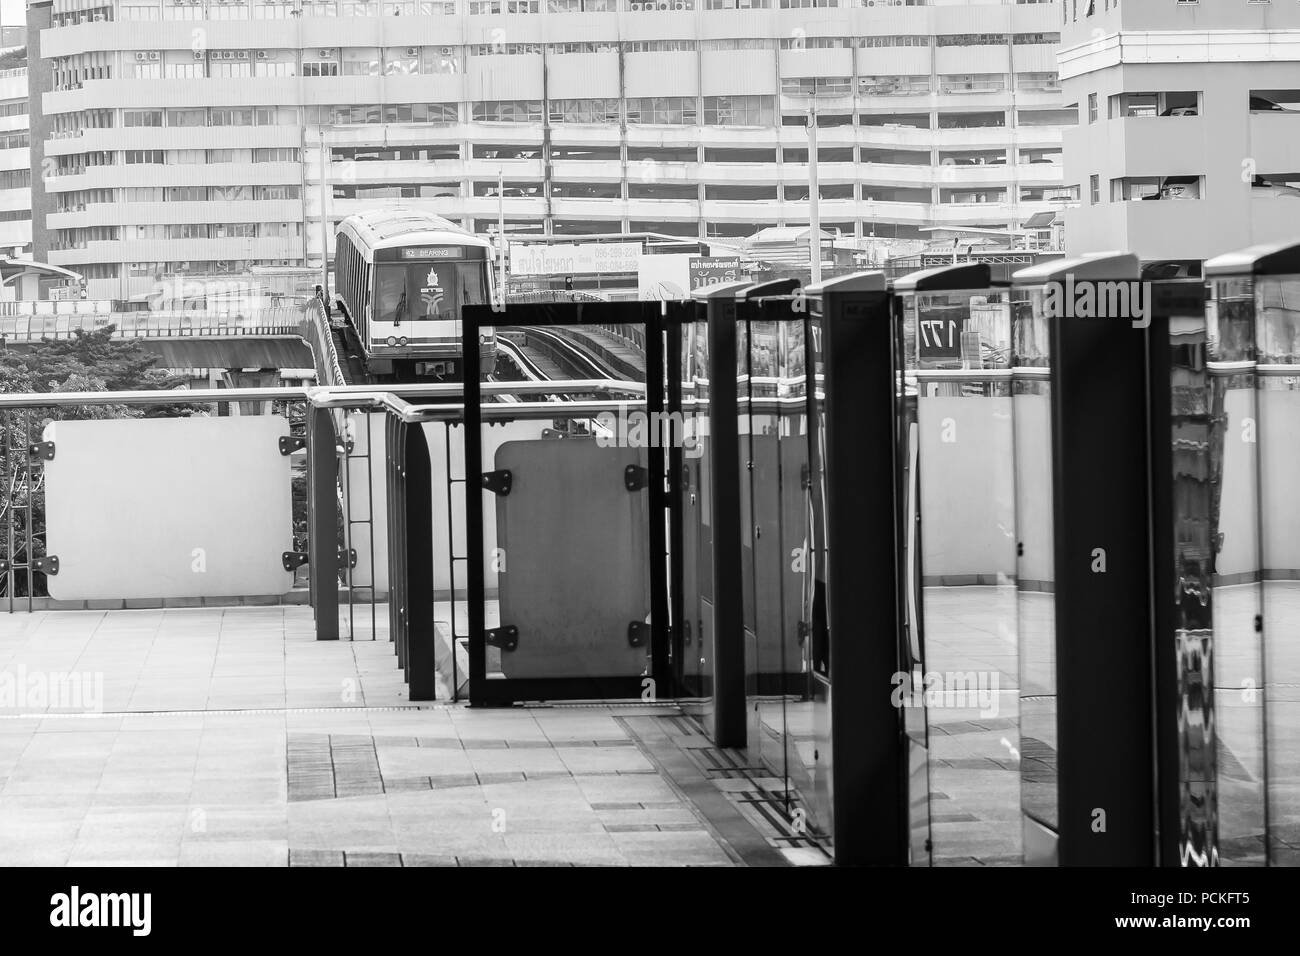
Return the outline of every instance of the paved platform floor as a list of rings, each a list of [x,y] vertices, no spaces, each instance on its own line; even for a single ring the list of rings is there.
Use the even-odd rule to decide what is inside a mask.
[[[799,861],[800,850],[777,850],[685,755],[693,742],[678,709],[667,706],[569,706],[480,710],[453,704],[409,705],[389,642],[314,642],[309,607],[15,613],[0,617],[0,675],[10,674],[7,696],[0,684],[0,865],[726,865]],[[95,714],[58,709],[71,687]]]

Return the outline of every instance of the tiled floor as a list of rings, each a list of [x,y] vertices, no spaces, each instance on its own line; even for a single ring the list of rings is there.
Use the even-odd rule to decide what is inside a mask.
[[[43,612],[0,616],[0,673],[23,677],[0,702],[0,864],[245,865],[733,865],[742,859],[627,728],[629,719],[664,713],[664,708],[619,707],[474,709],[445,704],[410,706],[388,642],[314,642],[309,608],[279,607],[95,612]],[[80,677],[95,714],[60,712],[58,694]]]

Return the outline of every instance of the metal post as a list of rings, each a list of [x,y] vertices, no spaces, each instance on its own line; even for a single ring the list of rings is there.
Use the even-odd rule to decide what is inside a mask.
[[[881,273],[862,273],[808,289],[820,311],[820,353],[824,363],[824,457],[816,480],[824,481],[826,550],[825,599],[829,671],[828,703],[830,752],[818,759],[833,769],[830,794],[833,853],[839,865],[907,865],[909,848],[907,752],[900,711],[891,700],[898,666],[904,551],[896,406],[897,370],[889,301]]]
[[[721,291],[707,297],[707,332],[710,388],[709,431],[711,462],[711,507],[713,519],[713,574],[715,606],[713,627],[714,709],[714,743],[719,747],[744,747],[747,740],[742,559],[742,540],[738,419],[738,405],[735,385],[737,364],[735,288],[721,286]]]
[[[406,677],[410,701],[427,701],[436,699],[436,651],[431,461],[423,426],[417,423],[404,427],[404,531],[402,539],[406,577],[407,641],[405,660]]]
[[[322,248],[321,253],[321,285],[328,301],[329,290],[328,275],[328,221],[327,212],[328,176],[328,154],[325,142],[324,128],[318,130],[319,136],[320,160],[321,175],[320,180],[320,231]]]
[[[506,300],[506,263],[507,249],[504,226],[504,177],[503,170],[499,168],[498,173],[498,236],[499,258],[499,304],[504,307]]]
[[[338,599],[337,482],[338,461],[332,413],[330,409],[312,407],[308,413],[309,575],[316,619],[316,640],[339,640]]]
[[[814,285],[821,282],[820,216],[819,205],[818,150],[817,116],[815,103],[809,106],[807,127],[809,144],[808,157],[810,191],[809,200],[810,234],[809,238],[811,275],[810,284]]]

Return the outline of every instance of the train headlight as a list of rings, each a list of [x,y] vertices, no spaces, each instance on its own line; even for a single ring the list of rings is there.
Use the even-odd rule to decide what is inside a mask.
[[[404,348],[408,343],[408,339],[404,336],[398,340],[398,344]]]
[[[386,344],[390,347],[395,347],[398,343],[397,337],[389,336],[386,340]]]
[[[484,334],[480,334],[479,339],[481,345],[488,344],[491,340],[491,336]]]

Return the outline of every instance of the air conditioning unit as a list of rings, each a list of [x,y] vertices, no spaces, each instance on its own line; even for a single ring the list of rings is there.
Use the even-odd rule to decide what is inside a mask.
[[[257,59],[263,60],[268,58],[268,52],[264,50],[258,50],[257,53]]]
[[[197,51],[193,53],[193,58],[196,60],[200,60],[204,59],[205,55],[203,52],[197,52]]]
[[[148,57],[147,53],[143,52],[138,52],[134,55],[137,62],[141,62],[146,61]]]
[[[97,14],[93,16],[93,22],[105,22],[105,17],[101,14]]]
[[[323,59],[333,58],[335,55],[335,51],[331,49],[322,49],[318,51],[318,56]]]
[[[242,50],[235,54],[236,58],[242,60],[246,60],[250,57],[247,50]]]
[[[156,51],[152,51],[148,53],[148,61],[160,61],[160,53]]]
[[[419,47],[407,47],[404,54],[408,57],[417,57],[419,54]]]
[[[686,10],[690,9],[690,6],[686,0],[676,0],[673,5],[673,9],[678,10]]]
[[[445,56],[450,56],[454,54],[454,47],[450,46],[444,46],[440,48],[441,54]]]

